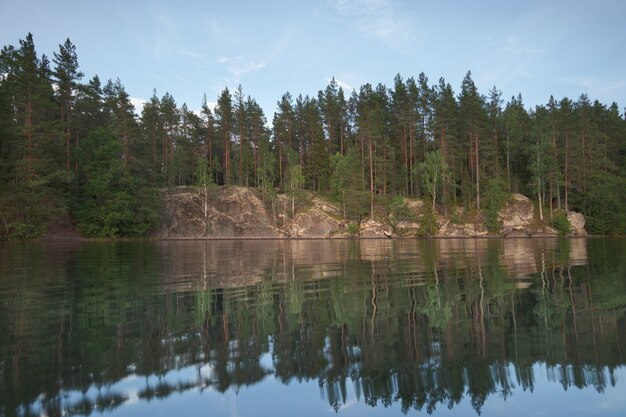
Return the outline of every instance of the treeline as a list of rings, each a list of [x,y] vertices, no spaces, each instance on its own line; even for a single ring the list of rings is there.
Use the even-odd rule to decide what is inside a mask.
[[[49,222],[64,219],[76,222],[84,233],[96,236],[143,235],[153,226],[157,211],[156,188],[181,185],[231,184],[258,187],[270,201],[278,190],[295,193],[305,189],[326,194],[344,204],[346,214],[356,220],[388,208],[398,196],[425,198],[444,210],[456,204],[488,214],[496,212],[506,192],[520,192],[538,201],[541,219],[558,211],[577,210],[586,215],[588,230],[595,233],[626,233],[626,123],[616,103],[607,106],[582,94],[577,100],[550,98],[547,104],[527,110],[520,94],[506,102],[495,86],[486,97],[480,94],[468,71],[457,94],[443,77],[433,85],[423,73],[416,79],[396,76],[392,87],[367,84],[347,95],[334,79],[314,97],[285,93],[278,102],[270,129],[261,106],[239,86],[235,92],[223,89],[213,109],[204,95],[200,113],[178,104],[169,92],[159,97],[155,91],[138,116],[120,80],[101,82],[97,75],[83,83],[75,47],[69,39],[54,53],[52,65],[45,55],[38,57],[31,34],[16,47],[5,46],[0,57],[0,157],[2,234],[27,237],[42,233]]]

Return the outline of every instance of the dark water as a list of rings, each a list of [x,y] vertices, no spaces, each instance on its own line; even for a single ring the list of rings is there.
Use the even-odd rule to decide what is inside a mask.
[[[568,240],[455,240],[128,242],[53,244],[4,244],[0,246],[0,415],[76,415],[225,416],[416,415],[479,415],[624,416],[626,410],[626,239],[595,238]]]

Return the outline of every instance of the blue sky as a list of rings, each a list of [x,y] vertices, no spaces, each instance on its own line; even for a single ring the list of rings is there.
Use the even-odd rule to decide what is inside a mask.
[[[365,83],[392,85],[393,78],[398,72],[405,78],[424,72],[433,85],[442,76],[458,91],[464,76],[469,69],[481,93],[486,94],[494,85],[501,90],[506,101],[513,95],[522,94],[526,107],[546,103],[550,95],[577,99],[583,92],[607,105],[615,100],[623,111],[626,101],[626,0],[565,1],[451,1],[392,0],[192,1],[97,1],[1,0],[0,5],[0,44],[15,45],[29,32],[33,33],[38,52],[50,56],[68,36],[77,47],[80,68],[87,80],[97,73],[103,81],[119,77],[129,94],[138,102],[151,96],[154,88],[159,96],[170,92],[180,106],[185,101],[190,109],[199,109],[204,92],[211,103],[226,86],[233,91],[240,82],[245,92],[257,100],[270,120],[282,93],[315,95],[334,76],[348,93]]]

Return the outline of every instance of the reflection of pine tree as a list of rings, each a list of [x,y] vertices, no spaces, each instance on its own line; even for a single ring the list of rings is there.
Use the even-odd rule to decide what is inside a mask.
[[[566,387],[593,387],[599,391],[610,384],[613,370],[624,363],[620,353],[626,307],[622,259],[613,255],[624,250],[623,242],[596,239],[588,241],[587,252],[594,261],[589,267],[570,264],[571,241],[564,247],[554,241],[533,241],[529,262],[537,264],[536,274],[523,280],[530,288],[516,290],[516,279],[505,269],[502,241],[469,241],[335,242],[331,256],[320,256],[320,242],[299,242],[299,251],[289,242],[186,242],[181,247],[133,242],[101,243],[72,248],[70,268],[59,264],[60,250],[28,244],[25,253],[6,252],[10,264],[25,256],[33,262],[23,274],[4,277],[4,283],[15,288],[10,302],[0,303],[0,325],[9,330],[0,343],[0,361],[10,362],[18,344],[29,352],[17,364],[53,370],[55,380],[63,383],[45,399],[53,410],[54,401],[70,389],[90,393],[89,385],[109,386],[131,374],[147,376],[141,399],[164,397],[187,390],[211,388],[223,392],[263,381],[272,374],[282,383],[317,381],[332,407],[340,407],[354,395],[371,405],[400,404],[403,410],[435,411],[440,406],[452,407],[467,398],[478,413],[493,396],[509,396],[515,388],[535,390],[534,367],[545,362],[549,379]],[[19,404],[34,402],[49,374],[24,372],[9,366],[3,376],[20,384],[0,386],[1,396]],[[156,377],[190,366],[211,370],[190,381],[174,382]],[[26,282],[60,267],[63,278],[51,289],[22,285]],[[245,261],[263,251],[273,254],[250,267]],[[91,410],[97,399],[87,396],[75,409]],[[260,358],[270,353],[274,369],[267,369]],[[477,327],[481,319],[485,339],[477,342]],[[304,252],[317,259],[315,264],[301,261]],[[242,253],[235,263],[223,254]],[[105,399],[117,408],[116,392]],[[64,358],[62,362],[50,364],[51,358]],[[347,390],[351,382],[357,392]]]

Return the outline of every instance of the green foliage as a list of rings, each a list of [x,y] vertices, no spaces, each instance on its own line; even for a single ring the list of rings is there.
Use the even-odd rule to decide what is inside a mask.
[[[9,239],[25,240],[32,239],[41,236],[45,230],[44,225],[42,224],[13,223],[12,223],[8,224],[9,234]]]
[[[157,219],[156,192],[141,179],[130,174],[120,156],[122,152],[120,143],[111,130],[104,128],[95,131],[81,142],[80,155],[84,163],[81,167],[80,178],[83,192],[79,198],[77,212],[79,229],[88,236],[101,237],[141,236],[149,231]]]
[[[586,221],[585,227],[590,233],[603,234],[626,234],[626,192],[626,178],[607,173],[607,174],[595,177],[590,180],[590,186],[584,197],[574,200],[580,211],[585,215]]]
[[[356,222],[350,222],[347,227],[348,234],[352,237],[356,237],[359,236],[360,232],[360,223]]]
[[[261,191],[262,197],[265,204],[273,204],[276,197],[276,190],[274,189],[274,185],[276,178],[276,173],[275,168],[276,160],[269,147],[269,142],[264,140],[260,144],[258,151],[258,159],[259,161],[257,169],[257,186]]]
[[[498,216],[498,212],[493,210],[487,210],[485,213],[485,225],[488,231],[494,233],[499,233],[501,230],[501,224]]]
[[[213,190],[217,187],[215,183],[209,170],[209,165],[207,159],[203,157],[198,157],[196,161],[196,165],[194,174],[195,180],[195,184],[198,186],[206,186],[208,190]]]
[[[345,218],[359,222],[368,213],[369,207],[369,197],[360,167],[360,158],[357,148],[351,147],[345,156],[339,153],[337,153],[330,158],[332,170],[332,175],[330,183],[331,194],[334,199],[342,204]]]
[[[461,216],[456,213],[454,213],[450,215],[450,222],[453,224],[457,224],[457,225],[465,223]]]
[[[137,191],[163,186],[209,184],[205,170],[214,184],[258,186],[267,205],[275,200],[274,185],[283,188],[292,198],[292,210],[307,190],[330,194],[341,204],[345,218],[358,221],[373,210],[374,200],[403,217],[401,206],[393,207],[396,197],[427,196],[434,211],[436,204],[469,205],[475,202],[492,233],[499,230],[498,212],[504,191],[523,193],[543,202],[550,200],[583,213],[587,219],[587,230],[593,233],[626,233],[626,199],[623,192],[626,167],[626,122],[617,104],[606,106],[583,95],[574,101],[566,97],[526,110],[521,95],[511,98],[502,110],[501,92],[494,86],[486,99],[468,71],[457,95],[445,78],[432,86],[423,72],[418,78],[397,76],[391,89],[382,84],[364,84],[347,99],[335,79],[314,97],[284,93],[274,114],[271,132],[261,107],[239,87],[233,97],[227,88],[219,94],[215,108],[210,108],[205,95],[200,116],[177,102],[167,91],[160,99],[155,92],[138,119],[128,93],[118,78],[102,84],[96,75],[83,85],[75,47],[68,38],[50,62],[43,54],[38,56],[31,33],[16,46],[5,46],[0,52],[0,205],[6,224],[24,225],[16,235],[31,236],[58,219],[67,220],[70,206],[72,221],[93,226],[99,222],[118,225],[89,229],[91,234],[108,235],[126,234],[136,205]],[[95,169],[84,144],[92,133],[104,128],[110,130],[120,144],[107,169]],[[114,212],[85,214],[102,208],[101,201],[93,197],[107,190]]]
[[[435,214],[432,210],[431,205],[424,205],[424,211],[420,219],[418,233],[418,235],[423,237],[436,235],[437,231],[438,231],[437,227]]]
[[[448,166],[442,157],[440,149],[426,153],[424,162],[418,164],[418,169],[415,173],[419,175],[419,179],[424,187],[427,194],[434,208],[438,195],[440,195],[440,190],[449,184],[450,180],[450,172]]]
[[[389,214],[393,217],[394,220],[414,220],[416,216],[415,212],[408,206],[404,197],[398,196],[394,196],[389,200],[388,209]]]
[[[566,214],[564,210],[557,210],[553,212],[551,224],[554,228],[560,233],[558,234],[565,235],[571,232],[571,226]]]
[[[498,178],[493,178],[486,181],[483,194],[483,201],[485,205],[485,224],[488,230],[493,233],[500,233],[501,226],[498,215],[509,195],[505,188],[504,182]]]
[[[304,188],[305,178],[302,171],[302,167],[298,164],[290,165],[288,179],[288,183],[285,191],[287,195],[291,198],[292,206],[291,214],[294,215],[295,211],[295,204],[304,204],[306,197],[306,193],[304,192]]]

